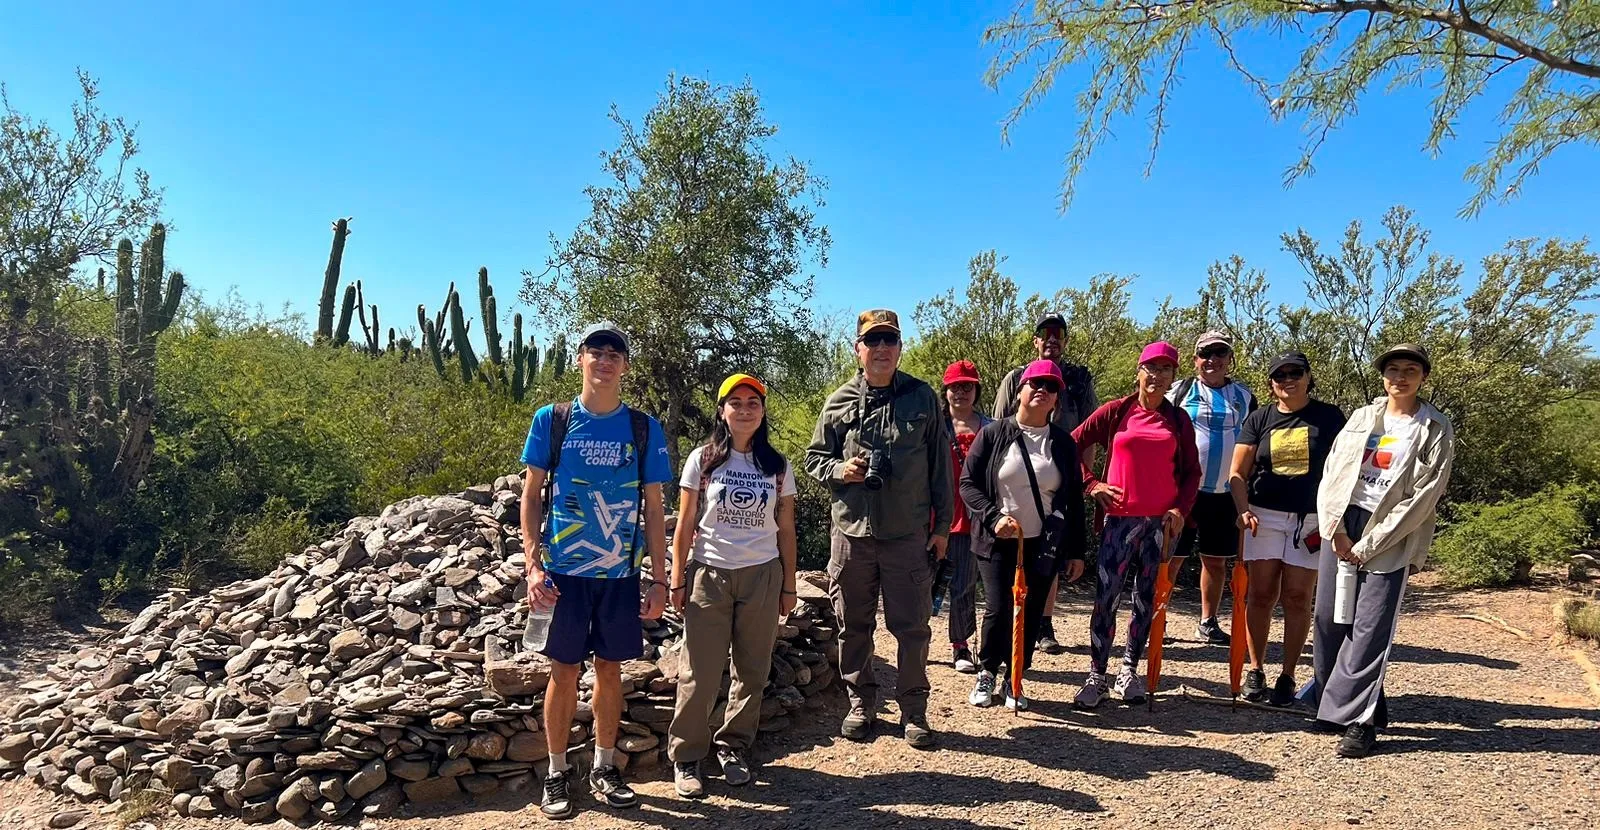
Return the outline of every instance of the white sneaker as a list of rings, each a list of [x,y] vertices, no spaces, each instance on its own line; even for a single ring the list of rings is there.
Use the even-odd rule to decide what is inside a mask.
[[[1124,664],[1114,683],[1114,690],[1124,703],[1130,704],[1143,703],[1146,698],[1146,686],[1134,667]]]
[[[1024,694],[1020,697],[1014,698],[1009,690],[1009,684],[1005,693],[1004,705],[1008,709],[1016,711],[1027,711],[1030,706],[1030,701]]]
[[[986,670],[978,674],[975,686],[969,697],[969,703],[976,707],[989,707],[994,705],[995,688],[994,690],[995,676]]]
[[[978,671],[978,667],[976,663],[972,658],[970,650],[966,648],[958,648],[953,655],[953,667],[957,672],[967,674],[972,674]]]
[[[1106,679],[1104,673],[1091,672],[1082,689],[1075,695],[1073,703],[1074,707],[1082,709],[1094,709],[1103,703],[1107,696]]]

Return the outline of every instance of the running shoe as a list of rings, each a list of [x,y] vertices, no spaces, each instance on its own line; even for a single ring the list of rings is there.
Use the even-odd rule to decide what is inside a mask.
[[[1094,709],[1101,705],[1106,699],[1108,695],[1105,674],[1092,671],[1083,687],[1074,697],[1073,704],[1075,708],[1086,709]]]
[[[1265,684],[1264,670],[1251,668],[1245,671],[1242,687],[1242,695],[1246,701],[1258,703],[1265,702],[1268,694]]]
[[[978,667],[972,656],[970,650],[965,646],[959,646],[955,648],[953,656],[953,667],[958,672],[966,674],[972,674],[978,672]]]
[[[599,800],[614,809],[629,809],[637,806],[637,797],[633,790],[623,781],[620,770],[614,764],[604,766],[596,766],[591,772],[589,778],[590,789]]]
[[[701,775],[699,762],[676,762],[674,766],[674,787],[677,794],[681,797],[688,799],[698,799],[704,797],[705,793],[703,780]]]
[[[1196,628],[1195,638],[1212,645],[1227,646],[1231,644],[1231,638],[1228,633],[1223,630],[1215,617],[1202,620]]]
[[[558,773],[550,773],[545,777],[540,812],[547,817],[554,819],[566,819],[574,813],[569,784],[570,771]]]
[[[1146,686],[1144,681],[1138,674],[1135,668],[1125,664],[1120,671],[1115,681],[1113,689],[1123,702],[1130,705],[1144,702],[1146,698]]]
[[[995,687],[995,675],[987,671],[983,671],[978,674],[975,685],[969,696],[969,704],[976,707],[989,707],[994,705]]]

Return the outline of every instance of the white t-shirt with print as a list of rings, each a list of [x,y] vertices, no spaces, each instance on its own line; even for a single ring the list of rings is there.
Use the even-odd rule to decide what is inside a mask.
[[[1385,412],[1383,418],[1383,430],[1369,435],[1356,485],[1350,503],[1369,511],[1375,511],[1382,498],[1410,461],[1421,432],[1418,420],[1414,416],[1398,415]]]
[[[1006,448],[997,474],[998,506],[1002,514],[1014,517],[1021,527],[1023,538],[1037,537],[1042,532],[1043,522],[1036,505],[1026,467],[1018,444],[1014,440]],[[1049,426],[1035,427],[1019,424],[1021,435],[1038,482],[1040,491],[1040,501],[1048,511],[1061,480],[1061,473],[1055,466],[1049,452]]]
[[[777,477],[761,474],[749,454],[733,451],[725,462],[712,472],[707,493],[702,494],[698,531],[692,547],[692,558],[715,567],[734,569],[766,563],[779,556],[776,518],[779,496]],[[680,487],[698,491],[701,485],[701,447],[694,450],[687,459],[680,480]],[[796,487],[791,465],[786,465],[782,475],[782,495],[794,496]]]

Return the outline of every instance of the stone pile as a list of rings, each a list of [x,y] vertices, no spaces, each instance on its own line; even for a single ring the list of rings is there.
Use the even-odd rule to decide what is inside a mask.
[[[387,507],[380,516],[353,519],[336,537],[288,558],[274,573],[193,596],[172,590],[108,641],[65,657],[0,710],[0,776],[21,774],[58,793],[113,802],[153,789],[184,816],[239,815],[250,822],[393,815],[404,802],[430,803],[530,788],[547,754],[541,702],[549,667],[542,656],[520,652],[527,608],[518,520],[521,477],[507,476],[454,497],[417,497]],[[760,721],[763,733],[782,729],[836,680],[837,630],[819,574],[802,574],[797,609],[781,628]],[[625,712],[617,754],[619,764],[642,770],[660,766],[677,684],[681,623],[670,617],[646,625],[644,658],[624,665]],[[586,673],[570,742],[574,761],[584,766],[593,718],[588,702],[593,668]]]

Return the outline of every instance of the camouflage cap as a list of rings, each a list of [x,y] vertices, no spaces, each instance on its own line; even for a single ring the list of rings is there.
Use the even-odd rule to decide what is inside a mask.
[[[871,331],[887,329],[899,333],[900,329],[898,316],[894,311],[887,309],[871,309],[861,313],[858,317],[858,324],[857,337],[860,338]]]

